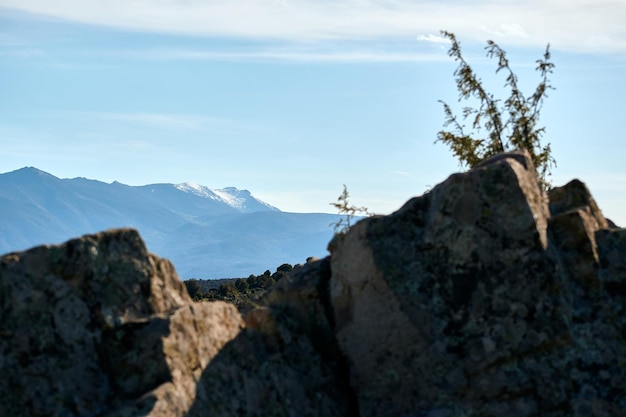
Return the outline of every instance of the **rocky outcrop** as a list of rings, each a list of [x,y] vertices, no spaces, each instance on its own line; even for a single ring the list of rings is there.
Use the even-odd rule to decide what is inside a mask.
[[[606,219],[583,183],[576,180],[545,195],[539,188],[529,155],[520,152],[499,155],[462,174],[455,174],[423,196],[411,200],[392,215],[367,218],[330,242],[330,257],[296,268],[243,317],[233,306],[220,302],[193,303],[169,262],[149,253],[134,230],[115,230],[0,258],[0,416],[51,416],[355,416],[621,416],[626,406],[626,233]]]
[[[585,186],[579,180],[551,191],[549,206],[542,195],[527,153],[499,155],[464,174],[455,174],[424,196],[412,200],[391,216],[366,219],[331,244],[332,295],[338,343],[349,360],[351,385],[357,394],[361,416],[417,415],[422,416],[520,416],[621,415],[626,405],[626,317],[624,310],[624,260],[626,256],[623,230],[607,230],[608,224]]]
[[[135,230],[117,230],[70,241],[62,245],[39,247],[26,252],[8,254],[0,259],[0,416],[119,416],[128,415],[183,416],[195,401],[197,380],[201,372],[224,345],[238,334],[244,323],[233,305],[222,303],[193,304],[170,262],[149,254]]]

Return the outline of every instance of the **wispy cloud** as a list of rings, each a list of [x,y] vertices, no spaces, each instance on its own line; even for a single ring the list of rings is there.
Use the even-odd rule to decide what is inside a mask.
[[[526,31],[521,25],[517,24],[500,24],[495,27],[481,26],[481,29],[485,32],[492,35],[505,38],[509,37],[520,38],[529,38],[529,35]]]
[[[188,49],[184,50],[176,49],[128,50],[114,52],[114,54],[128,58],[151,60],[214,61],[273,61],[359,63],[364,62],[374,63],[378,62],[382,63],[389,62],[429,62],[447,60],[446,56],[439,53],[433,53],[401,50],[397,51],[365,50],[361,51],[347,47],[342,50],[330,50],[316,49],[304,50],[295,47],[291,49],[287,48],[275,50],[265,50],[238,52],[195,49]]]
[[[210,115],[195,114],[137,112],[78,111],[66,110],[64,111],[52,111],[48,113],[48,117],[63,118],[73,125],[84,126],[84,131],[93,131],[108,135],[111,131],[144,132],[153,131],[165,136],[182,133],[195,137],[199,134],[212,133],[221,135],[242,134],[249,134],[276,130],[262,125],[257,121],[252,121],[240,119],[233,119]]]
[[[429,33],[428,35],[421,35],[417,36],[417,40],[423,42],[427,42],[443,44],[449,44],[450,42],[448,39],[442,36],[438,35],[434,35]]]
[[[394,171],[393,173],[404,177],[414,181],[420,182],[423,181],[407,172],[403,171]]]
[[[118,122],[127,122],[151,127],[162,128],[185,129],[192,129],[197,130],[208,124],[225,124],[224,121],[201,116],[196,116],[156,113],[126,113],[104,112],[83,112],[82,114],[89,117]]]
[[[369,0],[287,0],[273,1],[251,0],[208,1],[202,0],[59,0],[0,0],[0,6],[84,23],[151,31],[278,40],[294,42],[307,42],[342,39],[361,40],[384,38],[419,39],[433,42],[438,40],[436,35],[440,29],[453,31],[465,40],[483,41],[488,37],[506,38],[508,44],[542,46],[549,42],[556,48],[577,51],[626,53],[626,2],[621,0],[513,0],[504,2],[497,0],[459,1]]]

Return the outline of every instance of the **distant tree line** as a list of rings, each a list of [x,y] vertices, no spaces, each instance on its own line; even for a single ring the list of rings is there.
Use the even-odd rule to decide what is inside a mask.
[[[190,296],[195,301],[209,301],[220,300],[230,302],[236,305],[241,311],[246,311],[257,306],[257,302],[267,291],[267,290],[294,269],[295,266],[285,263],[278,267],[273,274],[269,269],[260,275],[251,274],[248,278],[234,278],[215,280],[195,279],[191,279],[184,281]],[[295,268],[299,267],[301,265],[296,265]]]

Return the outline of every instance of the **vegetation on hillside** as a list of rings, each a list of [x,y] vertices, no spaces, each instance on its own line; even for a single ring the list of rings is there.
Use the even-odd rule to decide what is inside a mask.
[[[268,269],[261,275],[251,275],[247,278],[236,278],[216,280],[188,279],[184,282],[191,297],[196,301],[207,301],[220,300],[230,302],[236,305],[240,311],[244,312],[256,307],[258,302],[267,291],[277,282],[294,269],[294,266],[284,263],[278,267],[273,274]]]
[[[556,166],[549,143],[544,145],[541,140],[546,128],[538,126],[541,108],[549,90],[553,88],[548,77],[555,66],[550,60],[550,45],[548,44],[542,58],[537,60],[536,70],[540,73],[540,81],[534,92],[526,97],[519,88],[518,78],[511,68],[505,52],[493,41],[489,40],[486,47],[487,57],[498,59],[496,74],[502,71],[506,74],[505,84],[510,90],[510,95],[506,100],[502,101],[486,90],[481,80],[462,55],[460,45],[453,33],[442,31],[442,35],[451,41],[451,46],[447,54],[460,64],[454,73],[459,94],[459,101],[474,99],[478,101],[478,108],[467,106],[462,108],[462,120],[454,115],[450,106],[442,101],[446,120],[443,127],[451,126],[453,131],[441,130],[436,141],[448,145],[463,166],[473,167],[482,161],[498,153],[519,149],[527,149],[537,170],[539,183],[545,191],[551,187],[547,177],[551,174],[551,166]],[[469,119],[471,134],[467,133],[463,122]]]

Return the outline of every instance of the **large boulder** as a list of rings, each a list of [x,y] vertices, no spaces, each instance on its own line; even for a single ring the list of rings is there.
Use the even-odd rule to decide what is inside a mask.
[[[183,416],[195,401],[197,380],[208,363],[224,345],[239,333],[244,322],[235,307],[227,303],[193,304],[169,261],[150,255],[136,230],[124,229],[82,237],[57,246],[41,246],[25,252],[8,254],[0,258],[0,394],[0,416],[77,416],[126,415]]]
[[[520,416],[621,415],[626,405],[626,316],[624,312],[624,260],[626,256],[623,231],[607,231],[608,224],[584,184],[577,181],[550,192],[551,205],[537,184],[536,175],[527,152],[498,155],[464,174],[455,174],[424,196],[413,199],[391,216],[368,218],[331,242],[331,293],[338,343],[349,362],[351,386],[357,394],[360,416],[470,416]]]

